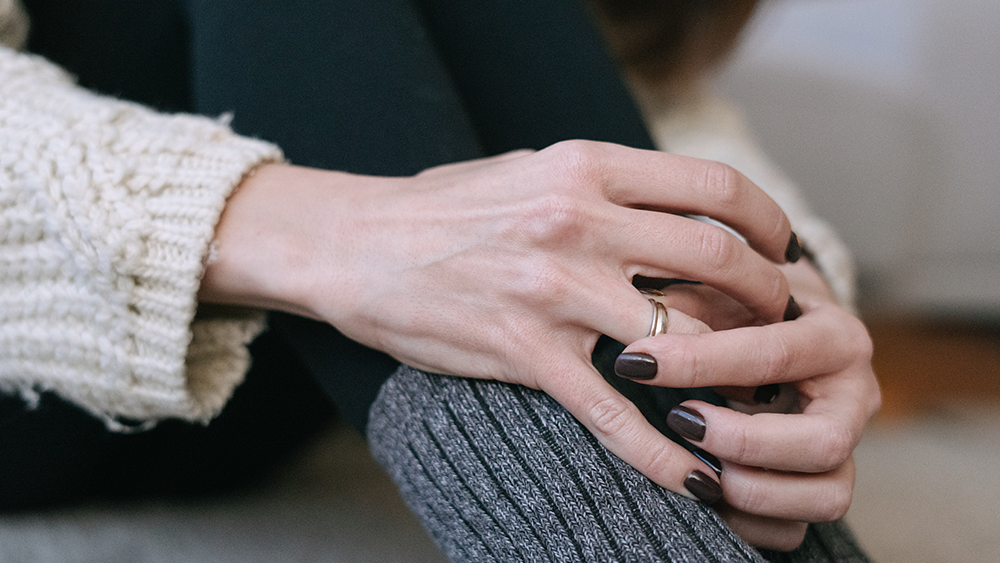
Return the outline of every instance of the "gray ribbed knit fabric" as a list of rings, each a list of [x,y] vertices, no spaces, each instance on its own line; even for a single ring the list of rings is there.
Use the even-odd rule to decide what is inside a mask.
[[[564,409],[544,393],[502,383],[430,375],[404,366],[385,384],[371,410],[367,436],[374,456],[390,472],[405,500],[445,554],[455,562],[512,561],[761,562],[769,560],[737,537],[710,508],[657,486],[609,452]],[[774,560],[797,562],[868,562],[845,527],[838,523],[812,526],[803,546],[791,554],[766,554]]]

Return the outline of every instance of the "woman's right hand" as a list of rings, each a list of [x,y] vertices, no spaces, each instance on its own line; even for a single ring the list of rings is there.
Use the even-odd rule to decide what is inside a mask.
[[[690,400],[667,416],[668,425],[693,444],[720,459],[725,502],[715,505],[723,519],[752,545],[789,551],[801,543],[809,523],[840,519],[851,505],[854,482],[853,452],[881,401],[871,364],[872,343],[862,322],[836,304],[822,277],[805,261],[781,267],[805,312],[796,320],[762,326],[744,326],[752,316],[736,302],[706,286],[677,285],[667,289],[664,301],[718,329],[687,330],[697,336],[677,334],[682,330],[632,343],[625,352],[645,354],[659,367],[657,376],[642,383],[671,387],[738,386],[725,388],[724,394],[743,403],[730,401],[730,409]],[[771,389],[766,404],[750,404],[755,390]]]
[[[715,476],[705,465],[651,427],[633,405],[610,386],[591,365],[590,354],[601,333],[628,344],[649,334],[653,307],[630,283],[634,276],[698,280],[734,298],[763,324],[781,320],[789,303],[788,282],[774,264],[784,262],[792,236],[787,218],[773,201],[738,172],[717,163],[596,142],[570,141],[537,152],[521,151],[492,158],[437,167],[409,179],[366,177],[280,165],[263,166],[231,197],[217,230],[216,258],[208,266],[200,294],[203,300],[277,308],[327,321],[352,338],[418,368],[437,373],[501,380],[543,390],[560,402],[615,454],[664,487],[709,501],[717,496]],[[723,229],[678,214],[706,215],[733,227],[749,240],[749,246]]]

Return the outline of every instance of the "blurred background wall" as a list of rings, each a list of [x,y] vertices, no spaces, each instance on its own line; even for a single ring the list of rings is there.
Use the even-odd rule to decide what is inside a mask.
[[[806,192],[819,213],[835,224],[855,253],[860,268],[863,310],[936,313],[1000,320],[1000,31],[1000,2],[988,0],[766,0],[743,43],[717,81],[718,88],[745,110],[765,149]]]

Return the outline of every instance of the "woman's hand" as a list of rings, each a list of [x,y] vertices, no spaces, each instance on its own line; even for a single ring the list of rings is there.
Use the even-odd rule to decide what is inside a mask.
[[[781,384],[781,395],[770,405],[733,404],[733,410],[691,400],[667,419],[672,427],[693,443],[722,460],[724,501],[716,508],[733,529],[753,545],[784,550],[795,548],[802,541],[807,523],[840,519],[850,506],[854,481],[853,452],[869,419],[877,411],[881,395],[870,365],[871,342],[861,322],[831,302],[822,282],[809,265],[782,266],[805,313],[795,321],[733,329],[751,317],[738,303],[708,288],[684,285],[668,291],[667,301],[687,313],[701,317],[720,332],[697,335],[667,335],[637,341],[627,348],[625,353],[645,353],[656,359],[657,376],[643,383],[673,387],[730,386],[727,396],[750,397],[753,388],[741,394],[739,389],[749,385]]]
[[[739,173],[721,164],[601,143],[573,141],[536,152],[522,152],[435,168],[411,178],[374,178],[278,165],[261,167],[230,200],[217,229],[217,254],[207,269],[200,296],[203,300],[277,308],[325,320],[352,338],[414,366],[437,373],[503,380],[540,389],[553,396],[618,456],[664,487],[692,496],[715,497],[718,487],[709,468],[647,424],[636,408],[609,385],[591,365],[590,354],[601,333],[628,344],[648,335],[653,307],[630,283],[634,276],[698,280],[733,298],[763,323],[782,319],[789,299],[787,279],[773,264],[784,262],[792,236],[787,219],[775,203]],[[750,241],[750,247],[724,230],[676,214],[707,215],[734,227]]]

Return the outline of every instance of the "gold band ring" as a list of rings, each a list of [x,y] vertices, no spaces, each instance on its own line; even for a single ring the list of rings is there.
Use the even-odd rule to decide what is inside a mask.
[[[653,307],[653,316],[650,328],[646,337],[650,337],[667,333],[668,317],[666,307],[662,301],[664,297],[663,293],[657,290],[649,289],[640,289],[641,293],[648,298],[648,300]]]

